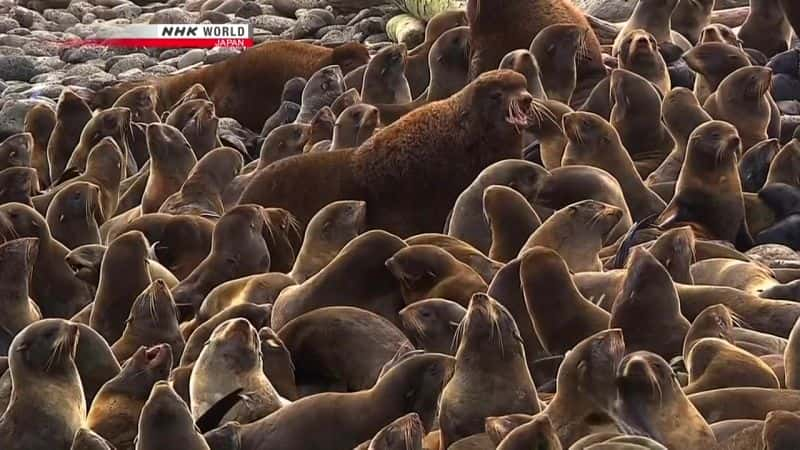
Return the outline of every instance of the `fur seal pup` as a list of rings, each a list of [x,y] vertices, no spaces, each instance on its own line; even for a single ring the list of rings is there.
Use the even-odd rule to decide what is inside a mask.
[[[86,415],[86,404],[79,374],[74,361],[79,331],[77,325],[61,319],[45,319],[30,325],[15,337],[10,349],[9,368],[14,385],[12,399],[0,420],[0,447],[10,450],[35,450],[66,449],[70,448],[75,435],[84,423]],[[47,433],[33,432],[32,426],[45,428]]]
[[[771,168],[771,164],[780,150],[780,142],[776,139],[768,139],[757,144],[746,151],[738,163],[738,168],[742,185],[743,192],[757,193],[765,185]]]
[[[668,92],[662,101],[661,113],[664,122],[676,145],[657,169],[653,171],[646,179],[646,185],[651,186],[660,183],[676,181],[680,172],[685,157],[686,149],[691,134],[699,125],[712,120],[711,116],[705,111],[692,91],[682,87],[677,87]]]
[[[715,0],[679,0],[671,16],[671,29],[679,33],[690,41],[694,46],[699,42],[701,33],[704,28],[710,24],[712,10],[714,9],[715,4]]]
[[[0,206],[0,234],[6,241],[22,237],[33,237],[39,239],[39,249],[31,279],[30,296],[40,308],[43,317],[70,317],[92,301],[91,292],[85,284],[74,276],[72,271],[65,261],[68,249],[54,239],[50,233],[44,218],[31,207],[17,203],[10,203]]]
[[[511,431],[497,446],[497,450],[521,450],[535,448],[546,450],[560,450],[563,448],[550,420],[547,415],[542,414],[536,416],[529,422],[519,426]]]
[[[154,450],[166,448],[181,448],[187,450],[210,450],[209,446],[196,428],[188,407],[167,382],[162,380],[156,383],[149,397],[142,410],[137,432],[136,450]]]
[[[250,130],[260,130],[264,122],[280,105],[282,91],[286,82],[295,77],[309,78],[321,68],[332,65],[339,65],[344,74],[368,62],[369,58],[366,48],[360,44],[350,43],[332,49],[301,42],[282,40],[263,44],[222,62],[179,74],[150,81],[158,91],[158,110],[162,111],[172,106],[188,88],[195,84],[202,84],[216,107],[218,116],[234,118]],[[131,84],[123,83],[98,92],[94,100],[96,106],[107,107],[120,95],[130,88]]]
[[[499,185],[508,186],[518,192],[530,202],[535,200],[548,175],[547,171],[539,165],[519,159],[510,159],[495,163],[484,169],[475,179],[458,197],[455,202],[449,224],[447,234],[468,243],[485,254],[489,252],[492,242],[490,228],[483,210],[483,197],[485,189],[492,185]]]
[[[790,449],[800,438],[797,431],[797,426],[800,425],[800,416],[794,413],[787,411],[772,411],[767,416],[765,420],[762,438],[766,450],[777,450]]]
[[[256,450],[267,450],[279,445],[286,450],[299,450],[312,446],[320,450],[334,450],[355,447],[374,436],[382,428],[403,415],[413,412],[418,414],[426,432],[433,428],[438,399],[442,389],[453,374],[454,361],[452,357],[438,354],[412,354],[402,360],[384,374],[370,390],[351,393],[327,393],[309,396],[285,406],[274,413],[256,422],[230,430],[236,436],[241,448]],[[315,411],[313,423],[316,428],[331,431],[324,436],[308,433],[309,419],[308,410]],[[343,408],[362,412],[356,415],[343,414]],[[213,432],[206,435],[207,439],[215,436]],[[225,450],[236,447],[213,447]]]
[[[541,69],[535,56],[528,50],[521,49],[512,51],[504,56],[499,65],[499,69],[506,69],[513,70],[525,76],[528,82],[528,90],[535,99],[542,100],[547,100],[547,95],[543,86]]]
[[[769,58],[791,48],[792,34],[792,27],[787,19],[782,6],[779,0],[756,0],[749,3],[750,8],[747,17],[738,32],[738,38],[741,42],[742,47],[760,51]]]
[[[335,65],[331,65],[320,69],[313,74],[309,79],[303,90],[301,108],[294,123],[311,123],[312,119],[325,107],[329,107],[346,89],[344,84],[342,71],[340,67]]]
[[[685,51],[693,47],[686,38],[672,31],[671,22],[671,17],[678,4],[678,0],[669,0],[665,1],[655,0],[639,0],[634,9],[630,17],[626,22],[622,29],[617,35],[612,48],[612,56],[617,56],[623,39],[631,30],[642,29],[653,35],[658,43],[673,43]]]
[[[448,210],[462,191],[484,168],[497,161],[520,156],[521,134],[517,124],[527,123],[527,111],[536,107],[526,89],[526,81],[522,75],[509,71],[496,71],[483,75],[448,100],[432,103],[405,116],[399,121],[383,129],[353,152],[332,152],[311,154],[285,160],[259,171],[245,190],[240,201],[287,209],[303,223],[307,223],[314,213],[330,202],[343,199],[364,200],[370,205],[367,212],[368,227],[384,229],[401,237],[443,229]],[[306,180],[311,172],[317,173],[320,180],[337,180],[337,190],[325,183],[304,187],[302,199],[297,198],[296,173]],[[452,164],[439,165],[436,161],[449,158],[454,149],[458,149],[459,168],[454,168]],[[388,204],[383,200],[387,195],[397,200]],[[425,136],[425,140],[415,140],[408,136]],[[424,175],[424,181],[410,174]],[[399,167],[405,175],[398,178]],[[446,186],[440,180],[447,180]]]
[[[713,258],[696,262],[691,269],[693,278],[697,284],[717,286],[728,286],[768,298],[781,299],[783,296],[771,296],[767,294],[785,294],[790,291],[789,286],[784,285],[775,278],[776,275],[774,271],[760,264],[722,258]],[[774,289],[778,286],[783,286],[785,289]]]
[[[424,429],[417,413],[410,413],[397,419],[382,429],[370,440],[363,443],[353,450],[423,450],[423,445]]]
[[[56,108],[56,123],[47,145],[47,155],[49,171],[49,179],[54,183],[59,179],[66,168],[73,151],[79,142],[82,131],[92,116],[92,111],[83,99],[68,88],[61,92]]]
[[[627,271],[622,291],[615,301],[612,309],[609,326],[613,328],[620,328],[625,335],[626,347],[630,352],[646,350],[657,354],[667,359],[682,355],[683,344],[690,326],[689,321],[681,314],[679,297],[668,272],[654,256],[642,248],[636,248],[628,261]]]
[[[95,244],[84,245],[69,252],[65,258],[67,263],[73,271],[75,276],[95,290],[99,283],[103,258],[107,249],[107,246]],[[179,281],[165,267],[153,259],[148,259],[148,271],[152,279],[161,279],[165,281],[169,287],[174,287]]]
[[[179,130],[167,124],[155,123],[147,127],[147,138],[150,166],[149,173],[141,202],[142,214],[157,212],[164,202],[173,194],[179,191],[190,175],[197,162],[195,155],[190,144]]]
[[[354,392],[368,389],[374,385],[384,365],[403,349],[413,348],[410,342],[397,327],[383,317],[359,308],[341,306],[317,309],[294,319],[279,330],[278,335],[292,356],[298,390],[301,396],[329,391],[340,392]],[[335,336],[343,351],[333,351],[323,344]],[[352,354],[360,354],[359,358],[351,358]]]
[[[0,142],[0,170],[12,167],[30,167],[34,144],[33,136],[29,133],[25,132],[12,135]]]
[[[187,366],[195,362],[201,351],[213,332],[219,325],[228,320],[236,318],[244,318],[250,322],[254,328],[259,329],[269,325],[271,310],[271,305],[258,305],[247,303],[234,305],[227,308],[210,318],[192,327],[184,327],[182,331],[189,334],[184,336],[186,340],[186,344],[180,362],[180,366]]]
[[[407,50],[405,44],[393,44],[385,47],[376,54],[367,65],[364,76],[364,80],[361,95],[362,101],[369,104],[399,104],[411,102],[412,97],[408,81],[405,76],[405,72],[407,61]]]
[[[195,311],[199,310],[205,296],[215,287],[227,281],[245,276],[266,272],[270,266],[270,253],[262,235],[266,224],[260,208],[253,205],[240,205],[230,210],[221,217],[214,228],[210,253],[195,269],[172,290],[173,297],[179,307],[191,305]]]
[[[472,296],[459,336],[460,343],[456,355],[456,363],[453,377],[447,384],[442,394],[439,422],[441,429],[441,448],[447,448],[459,439],[483,432],[485,417],[514,413],[536,414],[541,410],[536,390],[527,367],[524,346],[514,319],[505,307],[485,294],[478,294]],[[483,394],[492,391],[491,399],[487,399]]]
[[[785,387],[789,389],[797,389],[800,384],[800,366],[798,363],[798,357],[800,357],[800,349],[798,349],[798,345],[800,345],[800,326],[795,324],[788,338],[788,342],[783,355],[785,371]]]
[[[270,327],[278,331],[289,321],[307,312],[327,306],[354,306],[369,310],[388,319],[394,323],[400,323],[396,313],[405,306],[400,286],[384,263],[407,245],[394,235],[378,230],[373,230],[360,235],[349,242],[327,266],[301,284],[284,289],[275,301]]]
[[[29,284],[32,276],[34,264],[39,250],[39,242],[37,238],[23,238],[5,242],[0,247],[0,290],[2,301],[0,301],[0,355],[6,356],[14,337],[27,326],[42,318],[39,308],[29,297]]]
[[[330,150],[335,150],[349,148],[357,148],[371,136],[380,122],[379,113],[378,109],[371,105],[361,103],[349,107],[340,113],[336,120],[333,132]]]
[[[135,164],[130,153],[130,144],[132,140],[131,129],[131,111],[126,108],[109,108],[93,116],[83,129],[80,140],[69,158],[65,171],[73,170],[82,173],[87,170],[87,160],[93,148],[106,137],[111,138],[119,147],[123,155],[123,167],[128,176],[136,172]]]
[[[431,54],[434,53],[433,48],[442,35],[455,28],[462,28],[468,25],[466,14],[464,10],[452,10],[439,13],[429,20],[426,26],[424,42],[408,51],[409,58],[406,68],[406,74],[411,90],[412,97],[417,98],[431,85],[432,67],[429,63]],[[467,64],[464,69],[469,69]]]
[[[344,92],[332,103],[330,107],[333,114],[337,117],[347,108],[351,106],[362,103],[361,95],[359,89],[351,88]]]
[[[38,175],[34,169],[27,167],[11,167],[4,170],[0,171],[0,204],[10,203],[14,202],[32,206],[32,197],[38,193],[39,187]]]
[[[241,389],[243,395],[247,396],[247,401],[239,403],[226,413],[223,422],[234,421],[241,423],[250,423],[268,415],[281,407],[281,402],[277,392],[265,375],[262,366],[261,342],[258,336],[258,332],[246,319],[238,318],[224,322],[215,329],[194,365],[190,382],[190,392],[192,417],[199,418],[230,392]]]
[[[161,121],[155,109],[158,101],[156,89],[152,86],[145,85],[136,87],[129,90],[120,96],[111,107],[122,107],[130,109],[131,113],[131,120],[134,122],[149,124]]]
[[[756,144],[769,138],[768,133],[768,128],[771,118],[771,105],[768,99],[768,95],[771,84],[771,70],[758,66],[751,66],[738,69],[726,77],[720,84],[717,90],[709,96],[703,106],[712,118],[729,122],[736,127],[742,141],[742,148],[748,149]]]
[[[175,215],[182,214],[206,215],[216,218],[221,216],[224,212],[222,197],[225,188],[239,173],[243,166],[243,158],[238,151],[229,147],[221,147],[209,152],[198,161],[179,190],[166,198],[158,211]]]
[[[420,245],[432,245],[438,247],[447,252],[461,262],[469,266],[487,283],[491,282],[498,270],[502,267],[501,263],[491,260],[484,254],[467,243],[456,238],[442,234],[434,233],[426,233],[407,238],[406,243],[411,246]]]
[[[775,373],[764,361],[752,354],[722,339],[710,337],[701,339],[695,342],[689,351],[688,357],[685,361],[689,372],[689,384],[683,389],[687,395],[699,392],[731,387],[757,387],[778,389],[780,385]]]
[[[541,67],[541,82],[548,99],[569,104],[577,85],[577,63],[586,55],[589,29],[579,24],[561,23],[548,26],[535,35],[529,49]]]
[[[300,230],[300,225],[290,212],[281,208],[263,208],[261,211],[264,218],[265,226],[262,232],[262,236],[267,245],[270,256],[270,268],[273,272],[282,273],[286,273],[290,272],[294,264],[296,251],[300,247],[303,236]]]
[[[505,263],[516,257],[530,236],[542,224],[541,220],[527,199],[523,195],[511,188],[504,186],[492,185],[484,190],[483,199],[483,206],[486,219],[489,224],[491,233],[491,245],[488,255],[490,259]]]
[[[622,333],[619,329],[609,329],[590,336],[579,343],[566,355],[558,370],[556,393],[543,412],[550,420],[560,440],[562,447],[568,448],[579,439],[587,435],[598,432],[620,432],[612,414],[613,404],[616,397],[615,373],[625,351]]]
[[[739,387],[735,388],[727,388],[692,394],[689,398],[692,403],[709,423],[715,423],[727,420],[764,420],[771,411],[780,410],[794,411],[800,401],[800,397],[796,391],[784,389],[771,389],[752,387]]]
[[[298,283],[302,283],[326,267],[347,244],[357,236],[364,231],[366,218],[366,203],[362,201],[339,201],[327,205],[314,215],[306,228],[302,246],[298,252],[292,271],[288,274]]]
[[[53,238],[65,245],[70,250],[83,245],[94,244],[100,244],[101,240],[99,226],[105,221],[101,201],[101,191],[97,185],[87,182],[71,183],[55,195],[47,211],[46,220],[52,234]]]
[[[141,347],[128,359],[118,374],[102,386],[91,404],[85,425],[119,449],[133,449],[141,412],[155,383],[166,379],[173,363],[171,350],[166,343],[151,348]]]
[[[29,110],[25,117],[23,130],[31,135],[33,139],[33,145],[30,166],[37,171],[39,185],[45,187],[50,185],[50,176],[47,155],[47,146],[57,122],[56,113],[50,106],[40,103],[38,103]]]
[[[697,73],[694,86],[694,92],[699,102],[704,105],[710,95],[717,90],[718,86],[726,77],[737,69],[751,65],[748,56],[740,47],[721,42],[709,42],[697,46],[685,53],[684,59],[691,69]]]
[[[125,361],[139,348],[143,346],[151,346],[163,343],[169,344],[175,363],[180,360],[185,344],[179,328],[177,309],[173,301],[166,283],[160,279],[156,279],[138,296],[132,305],[122,336],[111,347],[112,351],[119,361]]]
[[[280,396],[291,401],[296,400],[299,396],[297,390],[295,371],[295,367],[289,351],[287,347],[274,330],[266,326],[258,331],[262,352],[262,369],[267,378],[274,387]]]
[[[87,428],[80,428],[76,434],[71,447],[70,450],[115,450],[110,443],[97,434]]]
[[[713,433],[707,422],[682,391],[668,363],[659,356],[648,352],[634,352],[625,357],[618,368],[616,380],[619,397],[617,409],[623,422],[641,434],[652,438],[669,448],[717,448],[717,442]]]
[[[562,165],[590,165],[607,171],[618,180],[633,219],[638,221],[662,211],[665,205],[663,201],[644,184],[631,157],[623,146],[620,135],[610,123],[596,114],[583,112],[575,112],[564,115],[563,122],[565,133],[569,141],[565,149]]]
[[[619,68],[627,70],[640,76],[651,82],[658,90],[662,97],[671,91],[672,87],[668,68],[654,36],[646,31],[639,29],[630,30],[622,39],[618,56],[619,62]]]
[[[407,305],[429,298],[445,298],[466,306],[475,293],[487,291],[487,285],[479,275],[466,264],[459,261],[452,255],[446,251],[434,245],[411,245],[402,249],[386,260],[385,265],[396,279],[401,288],[404,300]]]
[[[603,268],[598,253],[603,247],[610,233],[622,217],[622,210],[616,207],[593,200],[586,200],[570,205],[556,212],[541,225],[530,237],[519,253],[522,254],[529,249],[538,246],[549,248],[556,251],[565,261],[570,270],[574,272],[597,271]],[[564,239],[566,235],[582,237],[578,240]]]
[[[519,274],[527,310],[539,341],[550,354],[562,356],[585,338],[609,327],[609,314],[583,297],[572,280],[566,263],[557,252],[545,247],[535,247],[522,254]]]
[[[454,338],[457,329],[466,314],[466,309],[457,303],[449,300],[441,299],[426,299],[414,303],[402,309],[399,314],[403,330],[406,335],[417,348],[421,348],[430,353],[455,354],[453,346]]]
[[[632,72],[622,69],[615,69],[611,75],[611,83],[610,92],[615,101],[611,111],[610,122],[617,131],[624,147],[630,154],[641,177],[645,178],[658,167],[675,146],[674,140],[661,120],[661,113],[662,107],[659,93],[648,80]],[[642,129],[650,130],[647,137],[642,136]]]
[[[696,241],[691,226],[669,229],[656,239],[653,244],[649,249],[650,252],[667,271],[671,278],[675,283],[694,284],[694,280],[691,272],[691,265],[695,262],[696,256]]]
[[[690,225],[708,238],[736,242],[738,247],[749,247],[751,239],[748,235],[744,213],[744,205],[739,176],[736,166],[737,155],[741,153],[741,141],[734,126],[725,122],[715,120],[701,125],[691,134],[686,153],[686,157],[679,176],[674,197],[658,219],[659,224],[664,228],[674,227],[675,224]]]
[[[310,128],[310,135],[308,141],[303,149],[303,153],[309,153],[319,144],[324,142],[329,145],[335,125],[336,117],[328,105],[321,107],[309,122]],[[320,147],[317,147],[316,151],[320,151]]]
[[[296,284],[292,278],[282,273],[271,272],[269,273],[252,275],[228,281],[214,288],[206,297],[197,313],[196,318],[199,322],[204,322],[232,305],[250,303],[258,305],[263,304],[273,304],[280,292],[287,287]]]
[[[770,165],[765,184],[767,186],[775,185],[782,183],[791,186],[800,187],[800,129],[794,137],[778,151]],[[774,201],[770,201],[770,206],[775,209],[783,209],[774,207]],[[779,215],[784,216],[785,212],[782,215],[779,211]],[[764,197],[761,193],[759,197]],[[765,201],[769,201],[768,197]]]

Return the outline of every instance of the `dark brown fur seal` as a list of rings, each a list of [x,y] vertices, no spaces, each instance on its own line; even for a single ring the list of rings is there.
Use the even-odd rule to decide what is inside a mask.
[[[231,306],[244,303],[261,304],[273,304],[280,292],[287,287],[296,284],[292,278],[282,273],[272,272],[270,273],[252,275],[228,281],[214,288],[205,298],[196,317],[200,322],[204,322],[219,313]]]
[[[792,34],[792,28],[786,16],[779,0],[754,0],[749,3],[750,8],[747,17],[737,33],[743,47],[760,51],[769,58],[774,56],[791,48]]]
[[[2,301],[0,307],[0,355],[8,355],[8,351],[14,337],[27,326],[41,319],[41,313],[38,306],[29,298],[29,284],[39,249],[39,242],[37,238],[23,238],[6,242],[0,246],[0,292],[2,292]]]
[[[533,448],[537,448],[543,450],[560,450],[562,447],[559,439],[548,416],[544,414],[536,416],[529,422],[519,426],[510,432],[497,446],[497,450],[521,450]]]
[[[521,49],[509,52],[500,62],[499,68],[513,70],[525,76],[528,82],[528,90],[535,99],[542,100],[547,100],[547,95],[543,86],[541,69],[535,56],[528,50]]]
[[[368,227],[384,229],[403,237],[424,232],[435,232],[443,228],[448,210],[460,192],[487,166],[499,160],[520,156],[521,134],[513,123],[528,122],[524,117],[531,106],[532,98],[526,91],[526,81],[522,75],[508,71],[497,71],[482,76],[454,96],[419,109],[380,131],[355,151],[316,153],[288,159],[272,165],[257,173],[242,195],[241,203],[254,203],[287,209],[304,224],[323,206],[333,201],[345,199],[366,200],[369,206],[367,213]],[[311,173],[322,182],[313,185],[304,185],[302,198],[297,197],[297,179],[309,179]],[[452,152],[457,149],[458,168],[450,164]],[[332,189],[328,182],[337,180],[337,189]],[[387,204],[386,195],[396,200]],[[466,122],[474,125],[461,128]],[[448,164],[438,164],[446,159]]]
[[[423,450],[423,445],[424,429],[417,413],[410,413],[399,418],[382,429],[369,441],[361,444],[354,450]]]
[[[33,145],[31,157],[31,167],[35,169],[38,175],[39,184],[44,187],[50,185],[50,173],[47,156],[47,149],[50,138],[57,123],[56,113],[50,106],[39,103],[29,110],[25,117],[24,130],[32,136],[34,145]]]
[[[411,102],[412,98],[408,81],[405,77],[405,71],[407,59],[407,50],[404,44],[393,44],[384,48],[375,55],[367,65],[364,77],[364,82],[361,93],[362,101],[369,104],[399,104]]]
[[[155,109],[158,100],[156,89],[152,86],[139,86],[128,91],[123,94],[114,102],[113,107],[124,107],[130,109],[131,113],[131,121],[148,124],[161,121]]]
[[[443,299],[426,299],[414,303],[402,309],[399,314],[403,329],[405,333],[417,348],[422,348],[427,352],[449,354],[455,354],[454,341],[455,332],[466,314],[466,309],[462,306],[455,302]]]
[[[485,417],[514,413],[537,414],[540,410],[539,400],[527,366],[524,348],[515,321],[506,308],[485,294],[476,294],[470,302],[466,317],[462,323],[454,375],[443,391],[439,421],[441,429],[441,448],[445,449],[458,440],[484,431]],[[494,380],[500,376],[504,381],[498,385]],[[493,394],[488,398],[484,395],[489,392]]]
[[[622,40],[618,57],[619,61],[619,67],[639,75],[654,84],[662,96],[671,91],[671,81],[666,63],[660,52],[655,37],[644,30],[636,29],[628,32]]]
[[[715,0],[679,0],[678,3],[671,16],[671,28],[680,33],[690,41],[694,45],[698,43],[702,31],[710,22],[711,13],[715,5]]]
[[[110,443],[97,434],[87,428],[82,428],[76,433],[70,450],[114,450]]]
[[[746,387],[779,388],[780,384],[773,370],[763,361],[754,355],[722,339],[710,337],[701,339],[694,343],[688,355],[686,365],[689,371],[689,383],[684,389],[685,394],[689,394],[723,388],[734,387]]]
[[[69,89],[64,89],[61,94],[56,109],[56,117],[57,121],[49,140],[47,148],[47,155],[49,171],[49,178],[53,183],[60,178],[65,169],[74,149],[78,145],[82,131],[92,116],[92,111],[82,98]]]
[[[181,448],[187,450],[209,450],[210,448],[203,437],[197,430],[191,415],[187,406],[166,381],[159,381],[153,388],[147,401],[142,409],[137,435],[136,450],[155,450],[165,448]]]
[[[74,361],[78,337],[78,326],[62,319],[49,319],[34,323],[21,332],[13,341],[10,350],[9,368],[14,384],[12,401],[0,419],[0,447],[10,450],[34,450],[67,449],[71,446],[74,436],[83,424],[86,414],[86,404],[79,374]],[[46,426],[47,433],[35,432],[31,427]]]
[[[217,108],[217,114],[222,117],[232,117],[251,130],[260,130],[263,123],[279,106],[285,81],[298,76],[308,78],[323,67],[335,64],[342,67],[342,72],[346,73],[368,61],[367,50],[361,44],[348,44],[332,49],[294,41],[279,41],[266,43],[220,63],[152,81],[158,92],[158,110],[162,111],[173,105],[188,88],[197,83],[203,85]],[[96,106],[107,107],[131,86],[122,84],[100,92],[95,100]],[[274,76],[277,68],[281,68],[280,76]]]
[[[682,354],[685,360],[687,360],[692,347],[701,339],[711,337],[725,340],[732,344],[736,342],[733,335],[734,321],[734,317],[730,309],[723,305],[719,304],[710,306],[697,315],[687,333],[683,346]]]
[[[104,222],[104,218],[101,201],[101,191],[97,185],[87,182],[75,182],[61,190],[55,195],[47,211],[46,219],[53,237],[70,249],[89,244],[99,244],[101,240],[99,226]]]
[[[141,202],[142,214],[157,212],[169,196],[179,191],[189,177],[192,170],[197,163],[197,159],[189,143],[177,129],[168,125],[158,123],[149,125],[147,129],[147,137],[150,165],[149,173]]]
[[[93,116],[83,129],[80,140],[74,150],[66,166],[67,170],[71,169],[82,173],[87,170],[87,161],[92,150],[106,137],[112,138],[119,147],[124,157],[124,167],[128,175],[132,175],[136,170],[130,151],[130,144],[132,140],[131,129],[131,111],[126,108],[109,108]]]
[[[33,136],[29,133],[17,133],[0,142],[0,170],[12,167],[30,167],[34,146]]]
[[[459,261],[469,266],[487,283],[491,282],[498,270],[502,267],[501,263],[491,260],[484,254],[467,243],[458,239],[443,234],[431,233],[425,233],[408,238],[405,242],[409,245],[432,245],[440,248],[449,253]]]
[[[694,88],[694,92],[699,102],[704,105],[708,98],[718,87],[725,77],[740,68],[751,65],[747,54],[740,48],[723,42],[712,42],[698,45],[683,56],[689,67],[697,73]]]
[[[488,255],[491,259],[505,263],[516,257],[530,236],[542,224],[541,220],[527,199],[514,189],[504,186],[493,185],[484,190],[483,199],[484,212],[491,231],[491,245]]]
[[[0,171],[0,204],[10,203],[14,202],[32,206],[32,197],[39,193],[39,184],[37,172],[33,169],[28,167],[11,167],[4,170]]]
[[[530,51],[540,65],[541,73],[541,81],[548,99],[569,104],[577,84],[577,65],[587,52],[587,43],[591,38],[589,29],[579,24],[560,23],[548,26],[539,32],[530,44]]]

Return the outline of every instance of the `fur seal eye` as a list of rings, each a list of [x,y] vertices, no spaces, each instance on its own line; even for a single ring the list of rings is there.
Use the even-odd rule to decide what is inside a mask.
[[[503,96],[503,93],[500,91],[495,91],[490,94],[490,98],[495,101],[499,101]]]

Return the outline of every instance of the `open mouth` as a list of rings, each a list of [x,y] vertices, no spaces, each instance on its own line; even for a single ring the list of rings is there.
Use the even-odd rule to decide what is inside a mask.
[[[514,126],[515,130],[519,133],[520,129],[528,126],[529,122],[528,117],[528,113],[522,109],[519,101],[513,98],[509,103],[508,109],[506,117],[506,122]]]
[[[164,363],[167,358],[169,354],[169,347],[165,344],[161,344],[150,348],[145,351],[146,362],[148,367],[157,367]]]

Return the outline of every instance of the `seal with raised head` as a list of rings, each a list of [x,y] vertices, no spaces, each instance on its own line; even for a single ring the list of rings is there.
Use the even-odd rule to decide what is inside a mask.
[[[548,99],[569,104],[577,84],[577,65],[585,55],[587,43],[589,36],[589,29],[577,24],[560,23],[548,26],[539,32],[530,44],[530,51],[540,65],[541,82]]]
[[[544,450],[560,450],[563,448],[550,420],[546,414],[541,414],[536,416],[529,422],[519,426],[510,432],[497,446],[497,450],[523,450],[533,448]]]
[[[682,389],[687,395],[700,392],[732,387],[756,387],[778,389],[780,384],[774,372],[766,363],[756,356],[722,339],[710,337],[700,339],[693,344],[685,362],[689,372],[688,385]]]
[[[676,7],[673,11],[671,17],[671,28],[685,37],[694,45],[698,43],[702,30],[710,23],[712,11],[715,5],[715,0],[679,0]]]
[[[206,296],[196,316],[197,322],[204,322],[232,305],[247,303],[258,304],[273,304],[282,290],[289,286],[296,284],[292,278],[285,274],[277,272],[252,275],[228,281],[217,286]]]
[[[66,170],[78,171],[82,173],[87,170],[87,160],[92,150],[106,137],[112,138],[119,147],[123,155],[123,167],[128,175],[132,175],[136,172],[135,163],[130,152],[130,145],[132,141],[131,120],[131,113],[129,109],[116,107],[103,110],[91,118],[82,131],[80,140],[72,153],[66,166]]]
[[[82,131],[92,116],[92,111],[83,99],[66,87],[61,93],[56,108],[56,123],[47,146],[47,154],[49,173],[49,179],[55,183],[61,176],[65,169],[74,149],[78,145]]]
[[[39,188],[38,176],[35,169],[27,167],[11,167],[4,170],[0,171],[0,204],[10,203],[14,202],[32,206],[32,197],[38,194]]]
[[[742,47],[761,51],[768,59],[791,48],[792,34],[792,28],[781,4],[780,0],[752,0],[748,3],[750,8],[746,18],[738,32],[738,37],[741,42]]]
[[[81,428],[76,434],[71,447],[70,450],[115,450],[109,442],[88,428]]]
[[[684,59],[691,69],[697,73],[694,86],[694,92],[699,102],[704,105],[710,95],[717,90],[720,83],[730,74],[740,68],[751,65],[748,56],[740,47],[721,42],[709,42],[697,46],[685,53]]]
[[[30,167],[34,148],[34,140],[32,134],[25,132],[12,135],[0,142],[0,170],[12,167]]]
[[[29,110],[25,117],[24,126],[24,131],[30,134],[33,139],[33,145],[30,166],[36,170],[38,176],[39,184],[44,187],[50,185],[50,176],[47,155],[47,148],[49,141],[57,122],[55,111],[49,106],[42,103],[38,103]]]
[[[367,140],[372,135],[379,123],[379,112],[377,108],[371,105],[360,103],[347,108],[338,115],[334,126],[330,150],[335,150],[349,148],[357,148]]]
[[[90,244],[100,244],[101,240],[99,227],[104,221],[104,216],[102,208],[100,188],[94,184],[83,181],[71,183],[55,195],[47,211],[46,220],[52,234],[53,238],[65,245],[68,249],[74,249],[80,246]]]
[[[180,448],[186,450],[211,450],[203,436],[197,430],[187,405],[176,393],[167,381],[162,380],[155,384],[142,410],[137,432],[136,450],[153,450],[169,448]]]
[[[369,104],[390,104],[411,102],[412,98],[408,81],[405,76],[405,71],[407,60],[407,50],[405,44],[392,44],[379,51],[370,61],[366,67],[361,95],[362,101]]]
[[[663,96],[670,92],[672,86],[667,65],[660,51],[654,36],[645,30],[635,29],[628,32],[622,39],[618,56],[619,62],[619,67],[639,75],[654,84]]]
[[[449,300],[441,299],[426,299],[414,303],[402,309],[399,314],[404,332],[416,347],[431,353],[454,354],[456,349],[453,347],[456,330],[466,314],[466,309],[457,303]]]
[[[38,306],[29,297],[29,284],[33,271],[34,263],[37,258],[39,247],[39,242],[37,238],[22,238],[6,242],[0,246],[0,291],[3,299],[0,303],[0,355],[8,355],[9,348],[15,336],[27,326],[41,319],[41,313]]]
[[[541,220],[527,199],[514,189],[504,186],[493,185],[484,190],[483,199],[484,212],[491,231],[491,245],[488,255],[490,259],[505,263],[515,258],[530,236],[542,224]]]
[[[631,15],[615,39],[612,51],[612,56],[617,56],[623,39],[631,30],[642,29],[653,35],[658,43],[672,43],[683,49],[684,51],[690,49],[691,45],[686,38],[672,31],[671,22],[671,17],[673,12],[678,4],[678,0],[639,0],[634,9]]]
[[[178,129],[166,124],[157,123],[147,126],[147,137],[150,165],[146,185],[141,202],[142,214],[157,212],[167,198],[176,192],[178,192],[189,177],[192,170],[197,163],[197,159],[189,143]]]

